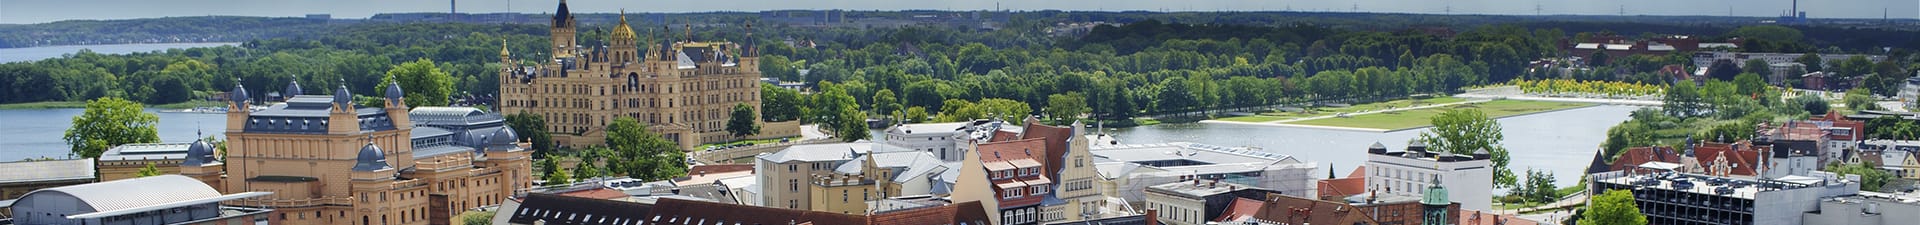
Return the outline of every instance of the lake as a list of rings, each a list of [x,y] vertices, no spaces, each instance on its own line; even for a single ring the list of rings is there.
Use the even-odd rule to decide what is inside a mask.
[[[8,138],[0,138],[0,146],[5,146],[9,149],[0,152],[0,162],[42,157],[65,158],[69,152],[69,148],[62,138],[66,129],[71,126],[73,117],[81,114],[85,109],[70,108],[61,109],[0,110],[0,121],[6,121],[6,125],[0,125],[0,134],[8,134]],[[225,114],[183,113],[161,112],[153,108],[146,111],[155,113],[159,116],[158,135],[162,142],[190,142],[196,139],[196,131],[204,131],[206,135],[220,136],[225,127]]]
[[[1394,132],[1374,132],[1217,123],[1183,123],[1112,129],[1108,133],[1115,135],[1122,144],[1135,144],[1169,142],[1190,142],[1226,146],[1250,146],[1262,148],[1266,151],[1292,155],[1307,161],[1316,162],[1325,167],[1331,165],[1342,177],[1366,161],[1366,148],[1376,142],[1382,143],[1392,150],[1403,150],[1410,141],[1429,128],[1424,128]],[[1619,123],[1627,120],[1630,112],[1640,107],[1604,105],[1599,106],[1520,116],[1499,119],[1505,138],[1503,143],[1510,152],[1510,167],[1516,174],[1525,175],[1524,171],[1530,168],[1553,172],[1557,186],[1565,187],[1577,183],[1605,136],[1606,130]]]
[[[179,48],[211,47],[235,45],[240,43],[143,43],[141,44],[120,44],[49,46],[21,48],[0,48],[0,63],[5,63],[29,61],[60,57],[67,54],[76,53],[83,49],[87,49],[99,54],[126,54],[138,52],[148,52]]]

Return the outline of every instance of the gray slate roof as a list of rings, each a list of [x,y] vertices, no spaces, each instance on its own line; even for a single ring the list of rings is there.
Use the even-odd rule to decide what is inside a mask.
[[[104,161],[152,160],[171,160],[184,159],[192,143],[139,143],[137,144],[127,144],[113,147],[100,155],[99,160]]]
[[[846,143],[796,145],[775,153],[757,156],[757,158],[777,163],[784,163],[794,161],[814,162],[847,160],[871,151],[873,143],[863,140],[858,142]]]
[[[199,180],[179,175],[161,175],[114,181],[41,189],[34,192],[60,192],[77,198],[93,208],[95,212],[101,212],[209,198],[223,196],[219,192]]]
[[[845,174],[860,174],[867,158],[871,157],[875,158],[878,167],[887,168],[898,168],[904,170],[896,173],[888,179],[898,182],[905,182],[911,179],[932,173],[938,173],[946,170],[944,162],[928,152],[920,151],[910,151],[908,152],[879,152],[860,156],[838,166],[834,171]]]
[[[75,159],[71,160],[60,160],[13,162],[0,163],[0,171],[6,171],[0,173],[0,184],[11,183],[68,180],[95,179],[96,169],[94,161],[90,159]]]

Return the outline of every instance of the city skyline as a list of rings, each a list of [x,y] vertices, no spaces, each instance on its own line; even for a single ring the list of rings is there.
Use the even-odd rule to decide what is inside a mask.
[[[938,1],[840,0],[800,2],[765,0],[747,0],[724,4],[686,4],[658,2],[609,0],[570,0],[569,4],[579,13],[616,13],[623,9],[629,13],[739,11],[797,9],[895,10],[985,10],[1000,9],[1020,11],[1051,10],[1084,11],[1153,11],[1176,12],[1199,11],[1299,11],[1445,14],[1556,15],[1676,15],[1770,17],[1785,15],[1794,0],[1767,0],[1751,1],[1729,0],[1671,1],[1643,0],[1598,1],[1508,0],[1465,0],[1406,2],[1402,0],[1363,0],[1328,2],[1232,0],[1160,1],[1148,0],[1070,0],[1035,2],[1005,1]],[[509,12],[528,13],[552,13],[555,0],[500,0],[456,1],[451,8],[448,1],[390,1],[356,0],[332,1],[304,0],[265,2],[229,0],[134,1],[120,0],[82,0],[60,1],[34,0],[2,0],[0,7],[0,24],[28,24],[70,20],[104,20],[221,15],[234,16],[295,17],[311,14],[329,14],[336,18],[364,18],[381,13],[433,12],[488,13]],[[1829,0],[1816,3],[1803,3],[1798,7],[1812,18],[1884,18],[1913,19],[1920,16],[1920,1],[1896,0]],[[89,10],[68,10],[75,5],[89,5]]]

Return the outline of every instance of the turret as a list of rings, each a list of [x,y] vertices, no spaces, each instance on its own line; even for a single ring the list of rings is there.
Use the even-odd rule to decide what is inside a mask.
[[[574,18],[570,13],[565,0],[561,0],[552,19],[552,25],[550,29],[554,58],[563,58],[575,56],[573,50],[577,45],[575,33],[577,25]]]
[[[1376,142],[1369,147],[1367,151],[1370,154],[1385,154],[1387,151],[1387,149],[1382,143]]]
[[[376,171],[380,170],[393,169],[387,162],[386,155],[379,147],[370,141],[358,151],[355,166],[351,169],[356,172]]]
[[[304,92],[299,85],[297,75],[290,80],[288,85],[283,92],[283,96],[289,99],[294,96],[304,94]]]
[[[217,148],[203,140],[197,140],[190,144],[184,160],[179,164],[181,175],[191,177],[217,189],[223,189],[224,187],[220,178],[224,171],[224,164],[215,157],[217,153]]]
[[[240,81],[236,80],[233,88],[229,93],[229,98],[227,125],[226,129],[231,132],[236,132],[244,130],[244,126],[250,113],[249,96],[246,89]]]
[[[341,85],[336,88],[332,97],[332,109],[329,114],[327,125],[328,133],[333,134],[346,134],[355,133],[360,131],[360,123],[353,100],[353,96],[346,85],[344,80],[340,80]]]
[[[386,103],[385,108],[388,118],[390,118],[397,130],[400,129],[410,128],[411,124],[409,114],[409,107],[405,100],[404,91],[398,83],[398,78],[389,78],[395,82],[390,82],[386,89],[385,96]]]

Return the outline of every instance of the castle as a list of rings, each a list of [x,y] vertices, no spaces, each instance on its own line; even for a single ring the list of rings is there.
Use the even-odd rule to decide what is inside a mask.
[[[657,45],[640,52],[641,45],[656,45],[652,32],[643,43],[622,16],[606,41],[610,44],[591,48],[579,44],[576,29],[579,27],[564,0],[560,2],[550,27],[552,59],[545,59],[537,66],[521,67],[502,44],[499,107],[504,114],[527,112],[543,116],[557,146],[587,146],[604,144],[607,124],[618,117],[631,117],[647,125],[650,131],[679,144],[682,149],[690,149],[699,144],[732,141],[737,139],[725,130],[730,111],[737,103],[752,106],[754,115],[760,115],[760,76],[757,54],[749,31],[745,46],[730,42],[693,42],[691,26],[686,27],[686,37],[675,42],[660,34]],[[792,136],[798,133],[798,123],[788,122],[762,124],[762,134],[754,138]]]
[[[500,116],[468,108],[422,107],[411,111],[398,84],[386,86],[384,108],[355,106],[352,93],[343,84],[330,95],[298,95],[260,111],[249,110],[245,86],[236,85],[228,107],[226,133],[228,149],[224,158],[217,158],[215,147],[201,140],[189,145],[185,158],[179,164],[181,174],[208,184],[222,193],[268,192],[272,195],[226,201],[227,205],[275,209],[269,217],[276,224],[452,224],[457,214],[471,208],[497,204],[532,185],[530,152]],[[296,83],[289,93],[300,93]],[[418,124],[410,115],[420,116]]]

